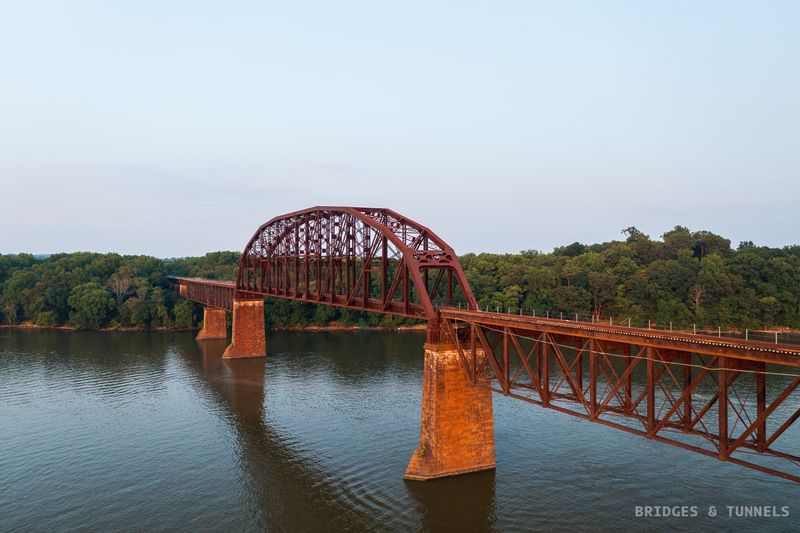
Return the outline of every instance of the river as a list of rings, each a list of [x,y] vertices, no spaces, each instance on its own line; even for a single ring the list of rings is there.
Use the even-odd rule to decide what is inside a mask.
[[[0,330],[0,531],[129,530],[416,531],[642,530],[787,530],[800,527],[800,485],[505,397],[494,395],[497,470],[423,483],[402,481],[403,472],[418,442],[422,373],[422,336],[414,333],[268,332],[268,358],[222,362],[223,341],[195,342],[192,332],[121,333]],[[789,518],[739,518],[726,516],[726,505],[788,506]],[[636,506],[657,506],[698,505],[698,516],[683,518],[637,518]],[[709,505],[719,510],[716,517],[708,516]]]

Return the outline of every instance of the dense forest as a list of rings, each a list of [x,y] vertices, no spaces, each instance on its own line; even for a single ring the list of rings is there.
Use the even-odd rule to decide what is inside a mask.
[[[707,231],[695,231],[678,226],[654,240],[633,227],[623,230],[624,240],[588,245],[574,243],[547,253],[530,250],[514,254],[464,254],[460,259],[481,308],[555,316],[608,319],[640,325],[673,323],[676,328],[699,326],[750,329],[778,327],[800,328],[800,245],[780,249],[757,246],[744,241],[734,250],[729,240]],[[217,252],[194,258],[169,259],[83,252],[36,257],[28,254],[0,255],[0,324],[66,325],[86,329],[128,327],[147,329],[196,326],[202,318],[202,307],[182,299],[171,288],[167,276],[193,276],[217,279],[236,279],[238,252]],[[406,322],[400,319],[268,298],[267,319],[271,327],[331,324],[392,327]]]

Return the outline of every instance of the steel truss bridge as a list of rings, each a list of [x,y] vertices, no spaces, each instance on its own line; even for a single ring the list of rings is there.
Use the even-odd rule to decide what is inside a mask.
[[[427,322],[427,341],[454,344],[467,379],[473,385],[590,421],[800,483],[800,458],[793,425],[800,416],[800,399],[795,392],[800,383],[800,346],[756,341],[480,311],[453,249],[427,228],[389,209],[341,207],[317,207],[277,217],[259,227],[243,251],[236,283],[194,278],[173,278],[185,296],[208,307],[232,309],[234,300],[273,297],[407,317]]]

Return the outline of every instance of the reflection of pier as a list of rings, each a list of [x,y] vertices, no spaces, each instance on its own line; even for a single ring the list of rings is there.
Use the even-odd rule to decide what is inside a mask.
[[[296,454],[286,439],[265,424],[263,415],[264,403],[265,359],[238,360],[230,362],[220,357],[228,344],[223,340],[207,340],[198,344],[199,357],[189,353],[182,353],[184,363],[196,374],[211,398],[224,410],[236,435],[243,476],[247,483],[246,497],[259,528],[273,527],[277,524],[292,524],[301,530],[345,530],[372,524],[373,520],[366,512],[353,506],[347,496],[346,488],[335,482],[335,478],[312,460]]]
[[[417,503],[417,507],[421,514],[422,530],[427,531],[492,531],[495,515],[495,473],[493,469],[475,473],[467,477],[448,477],[428,483],[405,482],[410,495]]]
[[[465,478],[447,478],[428,484],[404,483],[405,488],[412,501],[396,509],[384,509],[378,514],[364,505],[349,486],[338,480],[342,477],[328,470],[304,453],[298,453],[290,440],[267,424],[265,393],[268,360],[260,359],[227,360],[221,357],[227,345],[226,340],[206,340],[197,343],[197,352],[186,349],[181,354],[181,360],[196,377],[205,395],[220,407],[235,433],[247,503],[259,527],[271,528],[285,525],[298,530],[378,530],[387,528],[386,516],[398,515],[391,528],[420,527],[425,530],[490,530],[494,517],[495,471],[489,471]],[[347,389],[357,389],[362,381],[372,379],[375,370],[403,374],[418,370],[412,359],[398,358],[393,354],[411,351],[418,341],[418,336],[399,336],[359,335],[356,341],[362,352],[343,358],[341,354],[348,353],[353,334],[321,334],[331,343],[333,365],[317,368],[311,361],[310,373],[329,371],[340,386]],[[275,338],[275,350],[296,349],[299,353],[313,351],[317,344],[310,343],[307,335],[291,335],[291,341],[285,336]],[[364,455],[363,462],[366,467],[375,458]],[[363,360],[368,359],[374,366],[365,370]]]

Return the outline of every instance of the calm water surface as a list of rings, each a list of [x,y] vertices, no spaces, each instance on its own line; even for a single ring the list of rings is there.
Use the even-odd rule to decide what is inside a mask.
[[[225,342],[196,343],[193,333],[82,333],[0,330],[0,530],[158,530],[209,531],[238,530],[313,531],[439,530],[443,531],[616,530],[790,530],[800,528],[800,488],[795,484],[504,397],[495,395],[497,471],[424,483],[404,482],[401,477],[418,440],[422,369],[422,337],[414,334],[341,333],[269,333],[267,360],[221,361]],[[704,516],[707,505],[789,505],[791,517],[752,520]],[[701,517],[671,520],[635,518],[635,505],[693,505],[701,505]]]

